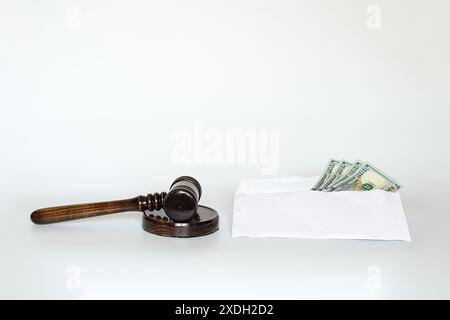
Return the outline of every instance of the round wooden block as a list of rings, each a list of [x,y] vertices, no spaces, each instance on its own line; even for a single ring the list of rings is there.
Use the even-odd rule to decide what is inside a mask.
[[[213,233],[219,229],[219,217],[217,211],[211,208],[199,205],[197,211],[193,218],[185,222],[176,222],[167,217],[163,210],[154,213],[150,212],[144,212],[142,219],[142,226],[144,230],[153,234],[170,237],[195,237],[207,235]]]

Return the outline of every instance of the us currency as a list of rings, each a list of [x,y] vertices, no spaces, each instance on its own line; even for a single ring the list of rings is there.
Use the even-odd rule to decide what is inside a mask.
[[[348,172],[351,167],[352,167],[353,163],[343,160],[335,167],[335,169],[332,173],[323,183],[318,190],[326,190],[332,183],[338,179],[344,174]]]
[[[341,174],[341,175],[325,188],[326,191],[334,191],[336,185],[345,180],[357,172],[365,163],[365,162],[358,160],[356,160],[354,164],[346,171]]]
[[[333,186],[333,191],[366,191],[370,190],[377,189],[394,192],[402,187],[394,180],[369,163],[366,163],[360,168],[351,176]]]
[[[325,170],[319,180],[312,188],[312,190],[319,190],[320,187],[329,176],[331,176],[332,173],[335,166],[336,167],[339,163],[339,161],[335,159],[330,159],[330,160]]]

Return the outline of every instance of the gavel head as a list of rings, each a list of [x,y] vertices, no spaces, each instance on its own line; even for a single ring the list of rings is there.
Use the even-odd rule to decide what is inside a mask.
[[[183,222],[191,219],[196,214],[198,205],[202,191],[200,184],[197,180],[189,176],[183,176],[176,179],[172,184],[169,191],[164,199],[164,210],[168,217],[175,221]]]

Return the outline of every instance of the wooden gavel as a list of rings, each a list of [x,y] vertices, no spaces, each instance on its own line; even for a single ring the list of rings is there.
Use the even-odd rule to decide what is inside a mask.
[[[141,195],[129,199],[101,202],[61,206],[39,209],[33,212],[30,217],[33,222],[37,224],[47,224],[129,211],[141,211],[143,214],[143,226],[144,230],[158,235],[178,237],[191,237],[205,235],[214,232],[218,230],[218,215],[216,211],[210,208],[204,206],[198,205],[202,192],[201,186],[197,180],[192,177],[187,176],[183,176],[176,179],[172,184],[168,193],[163,192],[150,194],[146,196]],[[165,215],[161,214],[153,214],[152,211],[159,211],[163,209]]]

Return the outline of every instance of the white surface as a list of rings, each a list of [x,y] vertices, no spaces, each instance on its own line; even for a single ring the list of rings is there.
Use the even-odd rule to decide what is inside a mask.
[[[449,200],[450,72],[450,4],[447,0],[377,1],[343,0],[290,1],[286,0],[170,1],[20,1],[0,1],[0,246],[0,297],[5,298],[314,298],[450,298],[450,204]],[[318,175],[330,157],[368,160],[403,184],[402,198],[413,241],[405,242],[280,239],[231,239],[231,224],[234,193],[241,179],[260,177],[263,166],[258,162],[245,164],[198,161],[179,163],[174,160],[173,133],[182,128],[192,133],[197,119],[210,136],[231,129],[274,129],[279,133],[278,170],[275,176]],[[189,240],[158,238],[142,231],[138,212],[48,226],[34,226],[29,220],[30,211],[46,206],[123,198],[166,189],[175,177],[188,173],[198,178],[205,190],[201,202],[220,211],[221,231],[209,237]],[[381,10],[381,29],[368,29],[368,6],[374,4]],[[69,283],[80,270],[81,290]]]
[[[253,179],[241,181],[235,195],[234,202],[232,233],[233,237],[245,236],[250,237],[288,237],[314,239],[360,239],[383,240],[411,240],[399,192],[393,193],[380,190],[374,190],[370,192],[347,191],[343,192],[319,192],[310,190],[320,177],[296,177]]]

